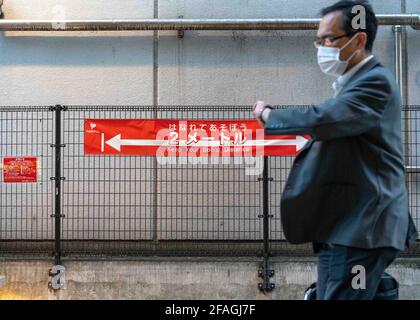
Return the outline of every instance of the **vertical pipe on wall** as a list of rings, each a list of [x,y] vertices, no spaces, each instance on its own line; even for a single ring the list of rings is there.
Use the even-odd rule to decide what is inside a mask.
[[[159,94],[159,74],[158,65],[159,35],[159,31],[155,30],[153,33],[153,118],[156,119],[158,118]],[[154,174],[153,181],[154,185],[153,204],[153,240],[156,245],[158,241],[158,206],[157,208],[158,201],[157,197],[158,193],[158,164],[157,157],[153,157],[154,167]],[[154,14],[153,12],[154,19],[159,19],[159,0],[154,0]]]
[[[407,42],[408,44],[407,37],[407,28],[404,24],[401,29],[401,56],[400,60],[401,69],[400,67],[401,77],[401,86],[400,84],[402,95],[403,101],[403,105],[409,105],[408,86],[408,70],[407,65],[408,57]],[[406,14],[406,0],[401,0],[401,13]]]
[[[408,90],[408,72],[407,63],[408,59],[407,46],[407,30],[405,26],[400,25],[396,25],[393,29],[395,37],[395,69],[396,79],[399,86],[402,98],[402,104],[404,108],[404,138],[405,160],[406,166],[410,166],[409,162],[410,158],[409,131],[409,111],[407,107],[409,103]],[[406,12],[406,0],[401,0],[401,14]]]
[[[407,106],[407,99],[406,76],[406,68],[404,68],[406,60],[405,57],[406,52],[405,49],[404,33],[403,29],[404,27],[400,25],[397,25],[393,27],[395,38],[395,67],[396,79],[400,89],[402,97],[402,104]]]

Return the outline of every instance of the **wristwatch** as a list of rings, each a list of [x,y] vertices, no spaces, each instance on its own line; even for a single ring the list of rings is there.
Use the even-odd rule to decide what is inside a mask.
[[[266,109],[267,109],[273,110],[274,108],[269,105],[267,105],[263,110],[260,115],[259,118],[260,121],[264,124],[266,123],[263,118],[263,114]]]

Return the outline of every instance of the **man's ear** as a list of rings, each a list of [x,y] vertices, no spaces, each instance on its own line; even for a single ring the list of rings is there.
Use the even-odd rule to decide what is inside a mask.
[[[362,48],[366,48],[367,40],[368,38],[367,33],[363,32],[360,32],[358,38],[358,46]]]

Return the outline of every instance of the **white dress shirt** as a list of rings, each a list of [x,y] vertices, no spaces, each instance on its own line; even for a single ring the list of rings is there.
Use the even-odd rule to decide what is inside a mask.
[[[357,71],[358,71],[375,56],[371,55],[366,58],[360,62],[341,76],[337,78],[337,79],[332,85],[335,92],[335,98],[344,86]]]

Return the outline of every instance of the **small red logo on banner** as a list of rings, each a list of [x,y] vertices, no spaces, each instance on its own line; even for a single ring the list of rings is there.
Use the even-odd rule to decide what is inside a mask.
[[[264,156],[294,156],[301,150],[308,140],[309,136],[264,136],[264,130],[256,120],[249,120],[236,121],[228,120],[143,120],[139,119],[125,120],[85,119],[84,132],[84,150],[86,155],[127,155],[160,156]]]
[[[37,157],[7,157],[3,159],[3,181],[6,183],[31,183],[37,181]]]

